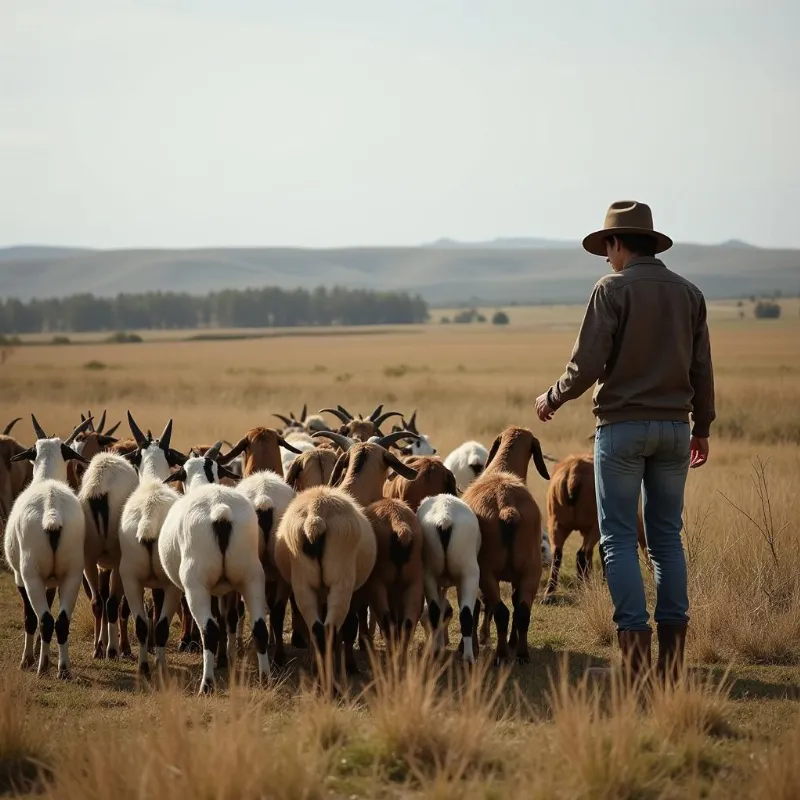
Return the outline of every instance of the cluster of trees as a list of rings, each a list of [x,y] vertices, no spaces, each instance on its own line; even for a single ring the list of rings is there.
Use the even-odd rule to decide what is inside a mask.
[[[452,322],[458,324],[485,323],[487,320],[486,316],[474,308],[469,308],[460,311],[454,315]],[[495,325],[508,325],[510,320],[506,312],[499,310],[493,314],[491,322]],[[441,323],[446,324],[451,322],[450,318],[445,316],[441,318]]]
[[[781,306],[777,303],[766,300],[756,302],[754,309],[754,314],[757,319],[772,319],[779,318],[781,313]]]
[[[401,292],[383,292],[338,288],[324,288],[287,290],[271,287],[258,289],[221,291],[202,296],[170,292],[155,292],[140,294],[121,294],[114,298],[102,298],[84,294],[58,299],[22,301],[11,298],[0,300],[0,333],[9,334],[48,332],[82,332],[145,329],[165,329],[277,327],[347,325],[412,324],[428,321],[428,306],[421,297]]]

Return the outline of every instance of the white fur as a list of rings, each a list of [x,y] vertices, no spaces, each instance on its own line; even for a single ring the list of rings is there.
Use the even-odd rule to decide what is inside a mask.
[[[284,439],[291,445],[302,452],[310,451],[315,449],[315,445],[311,437],[306,434],[301,434],[297,435],[293,434]],[[283,475],[285,477],[298,454],[290,451],[282,447],[279,448],[282,463]]]
[[[6,560],[13,572],[16,585],[25,592],[41,628],[51,625],[53,619],[46,597],[46,589],[57,587],[60,609],[56,621],[64,614],[67,621],[65,641],[59,644],[58,675],[63,678],[68,676],[70,665],[68,650],[68,630],[81,585],[84,559],[85,522],[80,503],[66,481],[66,465],[61,452],[61,439],[37,440],[32,482],[16,498],[6,525],[4,548]],[[33,664],[35,632],[26,631],[22,667]],[[44,673],[49,666],[51,637],[47,642],[42,635],[38,673]],[[51,545],[51,538],[46,531],[60,531],[55,549]]]
[[[436,448],[431,444],[428,435],[419,433],[419,440],[412,439],[408,445],[408,455],[417,456],[430,456],[438,454]]]
[[[146,674],[149,670],[147,655],[147,635],[141,636],[141,626],[148,630],[151,623],[144,610],[143,594],[145,588],[164,590],[164,603],[156,626],[169,625],[180,604],[180,592],[168,578],[162,567],[156,544],[164,521],[171,507],[180,497],[179,493],[163,482],[171,471],[164,452],[156,442],[142,450],[139,471],[139,484],[124,504],[119,531],[120,560],[119,573],[132,616],[139,646],[139,671]],[[165,669],[165,643],[156,642],[156,660],[159,667]]]
[[[93,604],[100,604],[98,566],[111,570],[111,595],[116,598],[118,605],[122,595],[122,588],[118,573],[120,558],[119,527],[124,505],[139,483],[135,468],[124,458],[114,453],[102,452],[92,458],[84,474],[78,497],[84,512],[86,531],[84,552],[85,556],[84,570],[91,590]],[[101,628],[95,642],[96,655],[106,651],[108,659],[116,657],[118,638],[118,623],[109,621],[107,628]],[[108,508],[108,530],[101,530],[102,524],[100,517],[96,520],[91,508],[91,501],[104,501]],[[102,650],[97,649],[102,644]]]
[[[455,586],[458,594],[458,607],[473,614],[478,596],[480,575],[478,560],[481,538],[478,519],[468,505],[458,498],[451,495],[442,494],[426,498],[421,504],[417,513],[423,532],[423,576],[426,600],[430,609],[431,603],[436,603],[442,616],[447,604],[445,593],[450,586]],[[473,629],[471,635],[462,635],[463,659],[474,664],[473,637],[476,633],[477,620],[473,618]],[[434,650],[438,652],[442,648],[444,631],[440,623],[433,633]],[[450,530],[450,537],[446,552],[443,546],[440,530]]]
[[[444,461],[445,466],[452,471],[456,479],[459,490],[463,491],[480,473],[476,473],[473,467],[480,467],[481,473],[487,464],[489,452],[480,442],[472,440],[463,443],[446,457]]]
[[[202,457],[188,459],[184,467],[187,475],[185,495],[172,505],[162,527],[158,542],[159,556],[165,573],[171,582],[185,594],[192,615],[201,630],[204,666],[201,694],[214,689],[214,648],[210,650],[206,640],[210,631],[216,631],[218,637],[223,636],[211,614],[211,595],[221,597],[235,591],[242,595],[254,627],[254,638],[260,622],[263,629],[262,641],[257,641],[259,671],[261,678],[270,678],[270,667],[267,652],[265,609],[266,604],[264,571],[259,559],[259,533],[257,517],[251,502],[236,489],[206,482]],[[227,550],[223,553],[213,525],[230,522],[231,530]],[[235,647],[231,650],[229,638],[229,658],[232,664],[235,657]],[[212,462],[216,480],[216,463]]]

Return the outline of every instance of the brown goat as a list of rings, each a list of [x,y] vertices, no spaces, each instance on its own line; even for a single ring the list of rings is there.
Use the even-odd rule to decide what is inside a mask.
[[[393,416],[402,416],[401,412],[388,412],[382,413],[383,406],[381,403],[366,420],[360,416],[356,419],[344,408],[340,404],[336,409],[330,408],[321,409],[320,413],[326,412],[334,415],[343,423],[338,431],[339,434],[353,440],[365,442],[374,436],[383,436],[380,427],[387,419]]]
[[[283,470],[280,452],[280,446],[296,454],[303,452],[290,445],[277,430],[263,427],[256,427],[249,430],[241,440],[225,455],[221,455],[217,460],[218,464],[225,465],[244,452],[244,468],[242,473],[243,477],[247,477],[258,471],[269,469],[282,477]]]
[[[409,480],[395,472],[388,476],[383,488],[384,497],[402,500],[416,513],[421,503],[428,497],[444,494],[458,495],[455,476],[444,464],[440,458],[429,456],[411,456],[404,459],[404,463],[417,471],[417,478]]]
[[[329,484],[342,489],[363,507],[372,525],[377,544],[376,563],[369,579],[353,597],[350,614],[342,632],[346,668],[349,673],[358,672],[353,649],[360,625],[363,637],[368,628],[367,607],[378,622],[388,646],[395,643],[399,631],[401,646],[406,645],[421,616],[423,596],[422,573],[422,531],[416,516],[404,501],[393,499],[383,499],[382,493],[387,474],[392,469],[409,481],[417,476],[417,471],[402,462],[386,448],[410,434],[403,430],[381,438],[378,443],[354,442],[337,433],[321,432],[316,436],[329,438],[344,448],[345,452],[339,457]]]
[[[585,580],[592,568],[594,548],[599,542],[599,526],[594,477],[593,454],[570,455],[557,464],[553,472],[547,494],[548,529],[552,553],[552,561],[549,581],[543,600],[544,604],[553,602],[557,586],[565,541],[574,529],[582,534],[583,542],[576,555],[576,572],[579,579]],[[638,517],[638,543],[649,566],[642,514],[641,502]],[[605,574],[605,567],[601,558],[601,565]]]
[[[285,480],[297,493],[318,485],[327,485],[338,459],[336,452],[332,449],[327,447],[318,447],[314,450],[307,451],[298,456],[292,463],[287,473]]]
[[[529,461],[532,457],[540,475],[549,480],[539,441],[529,429],[510,427],[494,440],[485,471],[467,489],[462,498],[478,517],[482,540],[478,559],[481,573],[480,586],[488,620],[490,612],[494,618],[497,630],[496,662],[508,660],[509,647],[516,647],[516,659],[522,663],[529,661],[527,640],[531,608],[541,577],[541,513],[525,482]],[[514,612],[511,636],[509,638],[509,612],[500,596],[500,580],[512,583]]]
[[[7,433],[3,433],[0,437],[0,516],[7,519],[14,501],[32,479],[33,469],[32,462],[26,460],[14,462],[11,461],[12,457],[16,456],[28,450],[14,438]],[[10,432],[17,420],[13,420],[4,430]]]

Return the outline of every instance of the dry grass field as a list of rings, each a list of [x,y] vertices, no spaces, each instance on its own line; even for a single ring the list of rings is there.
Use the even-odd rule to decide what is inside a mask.
[[[431,664],[413,658],[405,669],[381,662],[354,681],[351,696],[334,703],[315,696],[294,669],[277,686],[260,689],[234,679],[212,698],[197,699],[200,656],[178,654],[173,633],[168,650],[172,681],[161,689],[138,683],[133,662],[96,662],[91,659],[91,620],[86,597],[80,596],[72,640],[73,678],[68,683],[19,671],[23,613],[9,574],[0,573],[0,791],[70,800],[159,797],[225,798],[421,797],[440,798],[800,798],[800,390],[800,317],[794,302],[779,321],[740,320],[735,304],[716,304],[711,313],[718,405],[708,466],[689,475],[685,519],[692,608],[688,656],[692,669],[689,684],[644,703],[605,686],[595,690],[580,681],[585,666],[612,663],[617,656],[606,586],[596,580],[584,589],[574,579],[575,534],[567,545],[558,604],[532,609],[532,663],[498,671],[484,660],[469,676],[456,669],[438,674]],[[408,414],[418,408],[418,424],[443,454],[469,437],[488,443],[509,423],[531,426],[548,454],[558,457],[586,449],[592,422],[589,393],[543,425],[535,418],[532,401],[561,373],[570,351],[581,309],[510,309],[511,326],[437,324],[397,330],[359,330],[344,336],[290,336],[238,341],[165,341],[128,345],[81,344],[16,348],[0,369],[0,421],[23,415],[15,434],[29,443],[31,410],[46,429],[66,435],[83,411],[108,409],[113,424],[130,408],[141,426],[159,430],[174,416],[173,445],[181,448],[222,437],[234,443],[249,426],[276,422],[270,413],[338,404],[366,414],[379,402]],[[529,487],[542,506],[547,484],[531,469]],[[290,649],[302,668],[306,656]]]

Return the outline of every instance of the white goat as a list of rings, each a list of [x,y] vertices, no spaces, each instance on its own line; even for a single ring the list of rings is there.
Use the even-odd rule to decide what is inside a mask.
[[[69,677],[70,664],[68,650],[70,622],[81,586],[83,568],[85,527],[83,512],[76,496],[67,483],[67,460],[86,461],[70,447],[76,435],[88,426],[85,420],[64,442],[56,437],[47,437],[32,414],[32,420],[37,439],[33,447],[12,457],[11,462],[33,461],[33,480],[16,498],[6,525],[4,547],[5,557],[14,574],[14,579],[23,603],[25,638],[21,668],[26,669],[34,664],[34,639],[38,621],[41,638],[41,645],[38,671],[41,676],[49,667],[52,635],[55,630],[59,647],[58,676],[61,680]],[[56,588],[58,589],[60,611],[55,621],[50,611]]]
[[[450,586],[456,586],[460,613],[462,659],[469,663],[475,663],[474,643],[478,643],[474,635],[480,576],[478,561],[481,537],[478,519],[466,503],[452,495],[443,494],[426,498],[421,504],[417,513],[423,532],[423,580],[435,652],[439,651],[443,645],[444,628],[439,625],[442,613],[448,605],[445,593]]]
[[[260,677],[269,680],[270,666],[267,652],[268,634],[265,617],[265,576],[259,557],[259,532],[256,512],[248,499],[235,489],[218,484],[219,476],[229,477],[230,473],[215,461],[221,446],[219,441],[202,457],[192,456],[166,481],[184,481],[186,494],[171,507],[158,538],[158,549],[163,568],[172,583],[185,593],[190,611],[200,630],[203,643],[203,679],[199,693],[204,694],[214,691],[214,657],[221,640],[220,628],[212,613],[212,596],[220,598],[236,592],[242,595],[253,624],[253,635],[256,645]],[[235,655],[235,635],[228,640],[228,657],[232,663]]]
[[[104,658],[113,659],[117,657],[119,608],[123,592],[118,570],[120,559],[119,525],[125,503],[138,484],[138,477],[135,469],[125,457],[109,452],[100,452],[92,458],[84,474],[78,496],[82,506],[86,523],[86,534],[84,552],[84,570],[91,596],[91,605],[95,620],[95,644],[94,658]],[[100,593],[98,566],[111,571],[108,597],[102,597]]]
[[[119,532],[120,559],[119,572],[123,587],[134,621],[136,635],[139,645],[139,673],[149,674],[147,651],[150,621],[145,614],[143,596],[146,587],[162,595],[155,604],[157,620],[154,633],[157,667],[165,669],[165,650],[172,618],[179,608],[181,593],[164,572],[156,545],[162,525],[171,507],[180,497],[179,493],[164,483],[174,466],[181,466],[187,458],[169,447],[173,420],[169,420],[160,438],[144,437],[128,411],[129,423],[137,441],[137,449],[127,457],[138,467],[140,485],[128,497],[123,509]]]
[[[417,412],[415,409],[407,425],[404,418],[401,418],[401,426],[393,426],[393,433],[402,430],[407,430],[414,434],[417,438],[409,439],[410,443],[400,449],[404,456],[431,456],[437,454],[437,450],[431,443],[428,435],[419,432],[416,425],[416,416]]]
[[[291,434],[286,437],[286,441],[292,445],[297,450],[301,452],[310,451],[316,449],[315,445],[311,437],[306,434],[298,435]],[[284,477],[288,475],[291,465],[300,453],[290,451],[283,447],[280,447],[280,453]]]
[[[444,461],[445,466],[455,475],[459,490],[465,490],[470,483],[481,474],[487,463],[489,454],[488,450],[479,442],[472,440],[463,443],[446,457]]]

